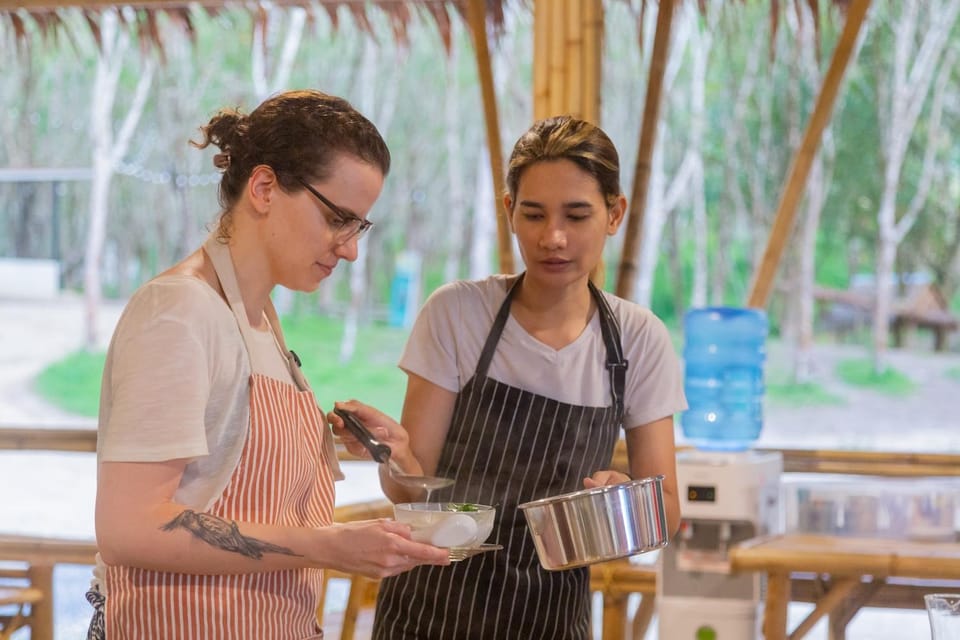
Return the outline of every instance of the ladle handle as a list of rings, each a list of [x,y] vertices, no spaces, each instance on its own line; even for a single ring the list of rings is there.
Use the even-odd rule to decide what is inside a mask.
[[[346,428],[356,437],[371,454],[374,461],[378,463],[387,463],[392,452],[389,446],[376,440],[364,424],[351,413],[338,408],[334,408],[334,413],[342,419]]]

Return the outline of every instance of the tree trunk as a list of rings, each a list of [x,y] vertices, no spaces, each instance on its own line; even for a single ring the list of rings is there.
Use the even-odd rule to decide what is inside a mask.
[[[633,300],[642,306],[649,307],[651,302],[654,278],[659,256],[660,244],[666,219],[681,202],[686,193],[692,171],[692,161],[689,150],[680,166],[668,184],[666,174],[663,144],[655,144],[651,158],[649,185],[644,213],[639,262]],[[686,49],[691,30],[696,29],[688,13],[675,22],[672,47],[673,53],[668,61],[663,80],[662,96],[669,96],[679,71],[683,58],[682,52]],[[661,108],[657,139],[663,141],[668,135],[667,126],[663,118],[664,112]]]
[[[822,142],[812,162],[807,184],[804,214],[801,221],[798,263],[796,295],[790,295],[796,305],[795,350],[793,376],[795,383],[807,383],[813,378],[814,300],[816,248],[822,214],[831,182],[833,161],[835,153],[832,123],[824,126]],[[798,20],[789,20],[793,27],[800,46],[799,59],[802,75],[809,87],[820,87],[823,82],[823,73],[818,64],[816,35],[820,32],[813,23],[816,18],[807,6],[800,6]],[[841,112],[842,97],[839,97],[835,113]]]
[[[710,271],[710,303],[717,306],[724,304],[727,284],[730,278],[729,248],[733,245],[734,229],[749,218],[750,210],[747,205],[743,188],[740,182],[745,167],[752,167],[756,153],[749,146],[749,136],[745,125],[751,104],[756,92],[761,56],[747,56],[744,72],[739,78],[728,124],[723,137],[724,160],[723,171],[727,205],[721,208],[714,217],[714,226],[717,239],[713,265]]]
[[[488,214],[493,196],[488,151],[484,145],[477,157],[476,185],[474,193],[472,240],[469,249],[469,279],[482,279],[493,272],[493,256],[494,246],[493,241],[496,231],[496,222],[495,217]]]
[[[359,318],[366,289],[367,261],[367,239],[363,238],[359,243],[357,260],[350,265],[349,278],[350,299],[344,323],[344,333],[341,341],[339,359],[342,364],[351,361],[355,351]],[[366,38],[360,74],[360,92],[359,107],[362,112],[371,113],[376,99],[376,70],[378,65],[376,45],[372,38]]]
[[[113,111],[117,93],[117,86],[125,55],[129,45],[129,34],[119,25],[116,11],[102,12],[100,21],[101,45],[97,55],[97,66],[91,108],[92,171],[89,222],[84,260],[85,327],[85,345],[87,349],[94,349],[98,341],[98,316],[102,297],[101,280],[101,268],[108,214],[110,184],[117,164],[125,153],[143,110],[156,67],[153,58],[145,58],[133,101],[115,138],[113,127]]]
[[[692,25],[690,43],[691,64],[690,81],[690,115],[689,148],[693,164],[691,179],[691,188],[694,247],[694,264],[691,306],[697,308],[706,306],[708,301],[708,248],[709,226],[707,214],[705,176],[703,154],[706,111],[705,95],[708,60],[712,45],[712,29],[717,22],[709,18],[702,27],[699,23],[696,6],[688,2],[685,6],[685,12],[691,14]],[[678,307],[677,312],[678,316],[684,311]]]
[[[445,127],[444,131],[448,188],[448,208],[447,213],[449,229],[446,239],[447,245],[444,260],[444,282],[451,282],[459,276],[462,260],[466,211],[466,196],[464,188],[465,178],[462,159],[463,151],[461,141],[464,129],[461,114],[461,88],[457,76],[457,69],[459,61],[459,49],[454,45],[447,56],[445,63],[444,116]],[[456,43],[460,32],[459,21],[454,21],[451,25],[451,37]]]
[[[925,199],[917,196],[906,214],[897,220],[897,198],[901,188],[903,163],[914,131],[930,91],[936,69],[941,62],[949,35],[955,26],[960,9],[960,0],[944,0],[930,3],[903,2],[901,16],[891,16],[894,40],[894,54],[889,76],[882,78],[878,94],[889,99],[888,105],[878,99],[878,115],[882,134],[884,171],[882,194],[877,213],[878,229],[876,268],[876,297],[873,321],[873,368],[878,375],[886,370],[890,320],[893,304],[895,267],[899,243],[913,225]],[[923,173],[933,169],[924,162]],[[921,174],[920,184],[929,179]],[[925,8],[925,15],[918,15]]]

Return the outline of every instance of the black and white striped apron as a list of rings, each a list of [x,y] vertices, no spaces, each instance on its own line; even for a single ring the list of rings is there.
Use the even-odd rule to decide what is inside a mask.
[[[582,478],[609,466],[622,419],[626,362],[623,357],[618,323],[602,294],[590,283],[606,347],[612,399],[611,407],[578,406],[557,401],[487,378],[487,372],[509,314],[509,308],[522,274],[511,288],[498,313],[481,354],[475,374],[458,395],[450,430],[438,464],[437,475],[457,478],[454,486],[437,493],[436,500],[497,505],[497,520],[488,542],[502,544],[504,550],[485,553],[446,567],[420,566],[409,572],[384,580],[379,591],[373,635],[374,640],[430,639],[584,640],[590,637],[589,570],[585,568],[557,571],[542,570],[519,504],[582,489]]]

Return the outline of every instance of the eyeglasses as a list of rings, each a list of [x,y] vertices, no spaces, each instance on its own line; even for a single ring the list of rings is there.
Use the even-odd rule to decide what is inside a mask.
[[[333,213],[336,219],[330,225],[338,241],[344,243],[355,237],[360,237],[373,226],[373,222],[361,218],[343,210],[332,202],[304,180],[297,178],[295,179]]]

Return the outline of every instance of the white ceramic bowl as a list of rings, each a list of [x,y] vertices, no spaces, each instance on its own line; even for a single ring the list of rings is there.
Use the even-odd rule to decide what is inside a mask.
[[[463,511],[461,505],[454,503],[401,503],[394,506],[395,520],[410,525],[412,540],[428,543],[438,547],[457,548],[470,548],[479,546],[485,541],[492,531],[496,509],[486,505],[469,505],[472,509]]]

